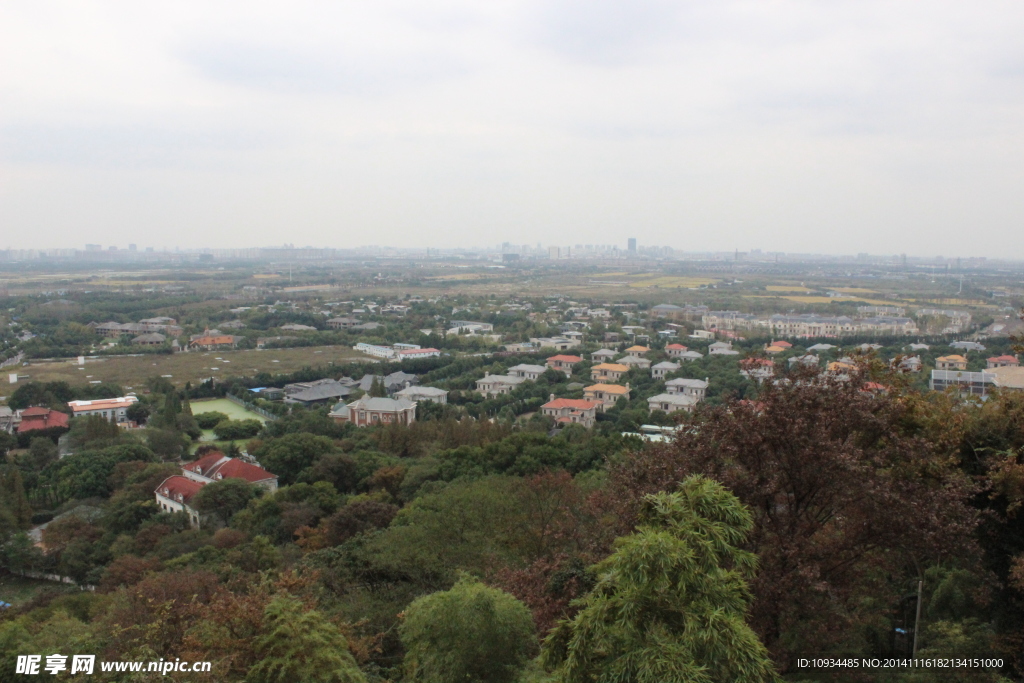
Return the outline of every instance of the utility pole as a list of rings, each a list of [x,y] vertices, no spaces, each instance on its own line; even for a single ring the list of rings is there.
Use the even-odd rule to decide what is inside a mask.
[[[921,614],[922,600],[923,580],[919,579],[917,591],[917,600],[915,621],[913,642],[912,657],[916,659],[918,647],[918,637],[920,618]]]

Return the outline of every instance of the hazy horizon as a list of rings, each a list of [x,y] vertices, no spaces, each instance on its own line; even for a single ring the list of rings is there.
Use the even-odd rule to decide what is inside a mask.
[[[401,247],[472,247],[500,243],[559,245],[640,243],[696,252],[761,250],[810,254],[899,254],[1021,259],[1024,167],[1024,8],[1017,3],[803,2],[745,3],[581,0],[417,3],[385,0],[377,3],[178,3],[164,7],[121,2],[8,4],[0,9],[0,248],[80,248],[84,244],[237,248],[290,244],[348,248],[377,244]]]

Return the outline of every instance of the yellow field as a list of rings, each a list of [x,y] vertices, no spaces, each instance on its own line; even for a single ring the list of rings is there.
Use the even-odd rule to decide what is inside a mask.
[[[188,380],[194,384],[210,377],[223,379],[232,376],[251,376],[259,372],[290,373],[305,367],[361,360],[376,360],[342,345],[270,350],[252,350],[182,353],[171,355],[149,355],[90,359],[80,368],[75,361],[39,362],[16,369],[20,377],[28,376],[31,381],[66,381],[72,384],[83,384],[96,381],[116,383],[128,387],[141,388],[148,377],[170,375],[169,380],[180,387]]]
[[[671,288],[683,288],[696,287],[713,284],[717,280],[706,278],[663,276],[634,282],[630,283],[629,287],[640,288],[648,287]]]
[[[863,297],[850,297],[834,298],[823,296],[796,296],[788,295],[776,296],[754,295],[745,295],[745,298],[780,298],[799,303],[808,304],[831,303],[835,302],[850,301],[860,302],[872,305],[887,306],[893,305],[898,302],[891,300],[872,299]]]
[[[833,288],[829,288],[829,290],[843,293],[860,294],[878,294],[877,290],[873,290],[864,288],[850,287],[837,287]]]
[[[455,274],[435,276],[431,276],[424,279],[434,281],[455,280],[459,281],[478,280],[483,278],[485,274],[473,273],[455,273]]]

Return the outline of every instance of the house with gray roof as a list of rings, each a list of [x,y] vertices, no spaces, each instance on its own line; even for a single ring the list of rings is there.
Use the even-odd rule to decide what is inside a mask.
[[[441,404],[447,404],[448,391],[434,387],[424,386],[409,386],[395,393],[396,398],[404,399],[415,402],[424,401],[429,401]]]

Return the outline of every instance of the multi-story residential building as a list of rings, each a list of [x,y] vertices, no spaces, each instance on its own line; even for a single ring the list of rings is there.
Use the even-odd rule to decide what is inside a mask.
[[[178,326],[173,318],[160,317],[143,320],[137,323],[121,323],[113,322],[99,323],[91,322],[87,326],[92,328],[98,335],[109,336],[137,335],[150,332],[159,332],[172,337],[180,336],[183,332],[182,328]]]
[[[739,355],[739,351],[733,350],[731,342],[716,342],[709,345],[708,350],[709,355]]]
[[[652,307],[651,310],[652,314],[660,318],[671,318],[689,320],[700,320],[702,316],[708,313],[708,306],[696,306],[688,304],[682,307],[670,304],[660,304]]]
[[[531,364],[519,364],[508,369],[507,374],[513,377],[520,377],[529,380],[536,380],[548,369],[544,366]]]
[[[447,334],[461,335],[478,335],[493,332],[493,324],[481,322],[464,320],[451,320]]]
[[[188,346],[193,349],[204,350],[208,351],[236,347],[238,343],[242,338],[241,336],[221,334],[220,333],[214,334],[214,330],[206,332],[191,339]]]
[[[1003,355],[1001,356],[991,357],[987,359],[987,368],[1008,367],[1015,367],[1020,365],[1019,361],[1016,356],[1010,355]]]
[[[936,369],[942,371],[964,371],[967,367],[968,361],[963,355],[952,355],[944,356],[936,358]]]
[[[651,367],[652,377],[655,378],[662,378],[669,374],[681,368],[680,364],[668,361],[663,361],[656,364]]]
[[[669,344],[665,347],[666,354],[672,357],[679,357],[688,350],[688,347],[681,344],[675,343]]]
[[[108,399],[84,400],[69,401],[67,405],[71,408],[74,417],[88,416],[95,415],[116,423],[129,423],[126,413],[128,408],[139,401],[135,395],[130,394],[126,396]]]
[[[625,365],[617,363],[601,363],[591,368],[591,379],[598,381],[605,381],[616,382],[625,374],[629,371],[629,367]]]
[[[896,358],[890,360],[890,366],[895,368],[896,371],[900,373],[915,373],[921,371],[923,364],[922,359],[918,356],[908,356],[900,359],[898,363]]]
[[[632,368],[647,369],[651,367],[652,361],[646,358],[638,356],[626,355],[615,362],[617,363]]]
[[[199,529],[202,517],[201,513],[192,506],[194,497],[202,488],[204,484],[181,475],[174,475],[165,479],[154,491],[157,506],[159,510],[170,513],[179,512],[185,513],[188,517],[190,526]]]
[[[448,391],[434,387],[424,386],[410,386],[395,393],[394,397],[404,399],[412,402],[429,401],[441,404],[447,404]]]
[[[391,346],[383,346],[360,342],[353,347],[354,350],[376,357],[386,359],[391,359],[395,357],[397,352]]]
[[[242,479],[272,492],[276,491],[278,487],[278,477],[261,467],[238,458],[231,458],[218,451],[213,451],[195,461],[182,465],[182,475],[202,484],[208,484],[228,478],[235,478]]]
[[[986,348],[982,343],[972,341],[962,340],[960,341],[955,341],[949,344],[950,347],[968,351],[984,351]]]
[[[289,403],[296,403],[308,406],[312,405],[329,403],[348,396],[353,392],[351,388],[332,378],[327,378],[314,381],[288,384],[283,387],[284,400]]]
[[[626,349],[625,351],[628,356],[639,358],[643,357],[652,350],[648,347],[640,345],[635,345]]]
[[[745,314],[738,311],[709,311],[701,318],[703,327],[708,330],[737,330],[752,329],[758,327],[760,322],[756,316],[752,314]]]
[[[397,424],[408,425],[415,422],[417,403],[403,398],[397,399],[365,396],[347,405],[340,403],[328,415],[338,423],[350,423],[360,427],[384,424]]]
[[[765,381],[774,377],[774,361],[767,358],[751,357],[740,360],[740,374],[752,380],[759,382]]]
[[[1001,367],[993,368],[987,372],[995,376],[995,385],[1002,389],[1019,391],[1024,390],[1024,367],[1016,366],[1005,366]]]
[[[548,348],[552,348],[558,351],[563,351],[580,346],[582,342],[579,338],[574,339],[566,337],[541,337],[539,338],[530,338],[529,342],[539,349]]]
[[[436,357],[440,357],[441,351],[435,348],[418,348],[408,348],[397,350],[396,355],[396,359],[400,361],[405,360],[427,358]],[[395,348],[399,347],[396,343]]]
[[[672,413],[681,411],[690,412],[699,401],[691,395],[664,393],[648,398],[648,405],[650,411],[660,410],[666,413]]]
[[[944,391],[948,389],[953,389],[961,395],[986,396],[996,385],[996,374],[985,372],[974,372],[943,370],[932,370],[928,388],[938,391]]]
[[[916,314],[918,318],[925,317],[944,317],[949,319],[949,323],[940,331],[944,334],[958,334],[967,330],[970,326],[972,318],[971,314],[967,312],[949,309],[927,308],[922,308],[917,310]]]
[[[870,333],[889,336],[914,335],[919,333],[917,325],[911,318],[894,316],[875,316],[877,317],[864,318],[855,321],[858,333]]]
[[[510,393],[520,384],[527,381],[526,378],[506,375],[494,375],[486,374],[484,378],[476,380],[477,391],[489,397],[493,397]]]
[[[618,355],[614,350],[606,348],[595,350],[591,355],[591,360],[598,363],[611,361],[613,359]]]
[[[495,326],[489,323],[474,323],[471,321],[452,321],[452,327],[444,335],[462,335],[468,337],[476,337],[487,334],[495,331]]]
[[[886,316],[901,317],[905,315],[906,311],[903,307],[887,306],[863,305],[857,307],[858,314],[866,316]]]
[[[602,404],[598,402],[578,399],[556,398],[552,395],[549,401],[540,407],[542,414],[554,418],[557,424],[580,424],[588,428],[592,427],[595,423],[597,410]]]
[[[141,346],[161,346],[166,342],[167,338],[165,335],[155,332],[148,332],[132,338],[132,343]]]
[[[551,368],[562,372],[569,378],[572,373],[572,368],[583,360],[581,356],[559,354],[546,359],[546,365]]]
[[[329,329],[338,330],[350,329],[361,323],[357,318],[349,317],[336,317],[326,321],[326,324]]]
[[[857,330],[853,319],[845,316],[837,316],[833,317],[810,314],[802,315],[772,315],[767,320],[767,325],[773,336],[788,337],[836,337],[853,334]]]
[[[677,378],[666,381],[666,391],[670,394],[679,394],[691,397],[698,401],[703,400],[709,384],[707,378],[704,380],[684,378]]]
[[[204,521],[204,517],[193,505],[193,499],[205,485],[225,479],[238,478],[272,492],[278,489],[278,477],[259,466],[240,459],[230,458],[215,450],[199,459],[183,466],[181,475],[172,475],[159,484],[154,491],[157,507],[164,512],[182,512],[188,516],[190,525],[194,528],[199,528]]]
[[[17,424],[16,430],[19,435],[27,432],[55,428],[67,428],[69,421],[69,416],[65,413],[38,406],[33,406],[17,412],[17,416],[21,420]],[[11,430],[1,428],[2,430],[14,432],[15,419],[10,420]],[[13,412],[8,408],[4,407],[7,411],[13,418]]]
[[[622,398],[629,398],[630,390],[629,384],[624,385],[608,384],[600,383],[584,388],[584,399],[600,403],[602,407],[602,411],[612,407]]]

